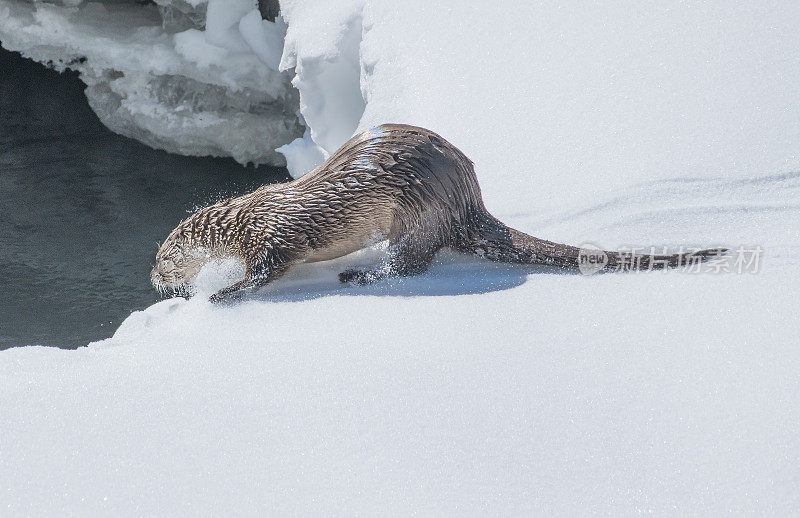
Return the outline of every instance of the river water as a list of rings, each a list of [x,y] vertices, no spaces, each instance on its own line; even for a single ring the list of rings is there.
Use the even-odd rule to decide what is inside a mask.
[[[269,167],[243,167],[229,159],[183,157],[152,149],[107,130],[90,109],[82,92],[84,86],[73,72],[60,74],[2,49],[0,53],[0,288],[0,348],[34,344],[73,348],[110,336],[126,316],[159,300],[148,280],[157,245],[180,220],[193,210],[224,197],[247,192],[261,184],[288,180],[286,169]]]

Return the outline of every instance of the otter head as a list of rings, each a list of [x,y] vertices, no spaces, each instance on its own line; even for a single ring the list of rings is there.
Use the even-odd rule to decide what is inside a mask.
[[[151,272],[151,281],[154,287],[163,293],[171,292],[176,295],[188,296],[191,291],[190,281],[194,278],[207,260],[207,254],[203,253],[202,249],[193,242],[189,225],[185,221],[172,231],[157,252],[154,266]]]

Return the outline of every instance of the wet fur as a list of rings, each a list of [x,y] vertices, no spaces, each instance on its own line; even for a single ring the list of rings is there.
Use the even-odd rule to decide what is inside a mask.
[[[550,265],[567,268],[578,268],[578,248],[535,238],[506,226],[486,211],[471,160],[438,134],[422,128],[396,124],[388,124],[357,134],[318,167],[296,181],[262,187],[249,194],[199,210],[173,230],[159,250],[151,277],[157,288],[181,290],[211,255],[237,257],[245,264],[245,279],[216,293],[212,302],[238,297],[246,290],[262,286],[280,277],[295,264],[330,259],[346,255],[384,238],[389,239],[389,260],[372,270],[349,270],[339,275],[342,282],[369,283],[391,275],[413,275],[426,271],[437,251],[444,247],[502,262]],[[624,269],[644,269],[683,265],[694,258],[704,259],[725,252],[717,248],[688,255],[641,256]],[[619,267],[623,257],[609,251],[607,269]]]

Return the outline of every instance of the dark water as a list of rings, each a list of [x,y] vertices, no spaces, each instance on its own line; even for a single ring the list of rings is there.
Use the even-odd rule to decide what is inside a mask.
[[[243,167],[228,159],[182,157],[155,150],[106,130],[85,102],[82,84],[74,73],[60,74],[2,49],[0,53],[0,289],[0,349],[18,345],[38,344],[72,348],[111,335],[124,317],[159,300],[149,283],[149,273],[157,245],[190,210],[228,195],[244,193],[261,184],[288,179],[285,168]]]

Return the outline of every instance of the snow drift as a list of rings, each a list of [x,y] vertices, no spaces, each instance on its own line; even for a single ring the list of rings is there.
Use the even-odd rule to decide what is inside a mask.
[[[284,150],[307,166],[334,150],[350,133],[385,121],[424,125],[445,136],[474,160],[488,209],[507,223],[534,235],[575,244],[762,247],[765,252],[757,272],[695,275],[685,271],[587,277],[488,264],[444,253],[428,274],[360,288],[339,286],[334,275],[352,263],[375,261],[380,249],[301,270],[239,305],[214,307],[201,298],[164,301],[129,317],[111,338],[74,352],[29,347],[0,355],[0,404],[7,424],[0,438],[0,483],[8,513],[239,514],[475,514],[792,513],[800,504],[797,481],[800,476],[800,356],[794,300],[800,285],[800,154],[800,106],[797,102],[800,7],[781,3],[731,4],[722,0],[702,3],[569,6],[525,1],[490,10],[485,3],[377,2],[283,2],[287,31],[281,67],[293,70],[307,134]]]

